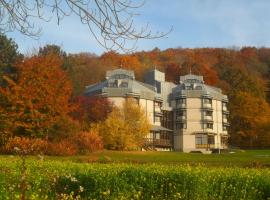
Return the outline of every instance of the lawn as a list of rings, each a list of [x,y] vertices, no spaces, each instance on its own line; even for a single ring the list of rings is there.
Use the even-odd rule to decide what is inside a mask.
[[[79,163],[83,162],[92,163],[90,162],[107,163],[146,163],[173,164],[179,164],[200,165],[213,166],[232,167],[236,166],[243,167],[270,167],[270,150],[254,150],[242,151],[239,150],[235,151],[231,151],[235,153],[209,154],[192,153],[170,152],[151,152],[127,151],[123,152],[117,151],[102,151],[94,153],[88,156],[62,157],[47,157],[47,159],[53,160],[57,160],[79,162]]]

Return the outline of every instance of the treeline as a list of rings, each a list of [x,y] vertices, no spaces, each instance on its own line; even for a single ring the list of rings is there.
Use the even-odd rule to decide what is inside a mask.
[[[119,149],[140,146],[135,140],[143,136],[123,138],[123,133],[117,136],[118,132],[110,129],[117,119],[123,130],[132,130],[132,124],[128,127],[119,114],[124,111],[116,110],[111,103],[106,100],[98,98],[86,98],[82,96],[85,86],[98,82],[104,79],[107,70],[121,67],[135,71],[136,79],[143,80],[144,75],[148,70],[156,68],[166,73],[166,80],[177,83],[180,75],[188,74],[190,70],[195,74],[203,75],[207,84],[219,87],[229,96],[230,124],[230,145],[243,148],[270,148],[270,94],[269,90],[270,49],[248,47],[240,49],[209,48],[199,49],[169,49],[162,51],[156,48],[147,52],[138,52],[131,54],[119,54],[115,52],[107,52],[100,56],[90,53],[68,54],[56,45],[49,45],[40,48],[38,52],[30,56],[23,56],[18,52],[16,43],[1,34],[0,41],[0,71],[1,75],[0,106],[0,145],[11,147],[21,143],[16,137],[32,139],[39,138],[48,142],[52,149],[63,149],[63,151],[81,152],[86,150],[79,147],[88,146],[90,151],[101,148],[104,144],[105,148]],[[144,133],[149,128],[146,121],[141,127]],[[140,113],[138,107],[133,113]],[[95,147],[89,147],[90,144],[96,144]],[[89,144],[81,144],[87,140]],[[108,136],[108,131],[114,133]],[[124,143],[118,144],[119,139]],[[140,118],[140,114],[134,115]],[[94,139],[85,139],[90,137]]]
[[[270,100],[270,82],[270,48],[263,48],[246,47],[239,49],[212,48],[190,49],[169,49],[162,51],[156,48],[151,51],[146,52],[144,51],[126,55],[111,52],[105,53],[100,56],[84,53],[71,55],[67,56],[67,63],[69,63],[68,73],[73,83],[73,93],[75,96],[82,93],[86,85],[98,82],[104,78],[106,70],[122,67],[128,69],[134,70],[137,79],[142,80],[146,72],[151,69],[156,68],[166,73],[166,80],[171,82],[178,83],[180,75],[184,75],[190,72],[199,75],[203,75],[206,83],[215,86],[222,88],[223,92],[229,97],[230,123],[230,145],[243,148],[265,148],[270,147],[270,110],[269,106]]]

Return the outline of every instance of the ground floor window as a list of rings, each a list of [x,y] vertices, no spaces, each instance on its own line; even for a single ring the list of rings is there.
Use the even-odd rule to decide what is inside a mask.
[[[209,148],[213,146],[214,144],[214,136],[210,136],[205,134],[198,134],[195,136],[195,140],[196,148]]]

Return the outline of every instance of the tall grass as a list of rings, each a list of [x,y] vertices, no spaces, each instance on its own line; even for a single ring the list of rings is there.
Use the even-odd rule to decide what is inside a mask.
[[[208,168],[204,166],[200,166],[192,167],[188,165],[172,166],[168,165],[150,164],[132,165],[134,164],[93,164],[52,161],[46,161],[31,159],[27,159],[26,164],[26,189],[25,193],[26,199],[184,199],[193,200],[216,199],[254,199],[258,200],[263,199],[270,199],[270,169],[248,169],[235,167],[233,168]],[[20,199],[20,175],[19,160],[6,157],[0,159],[0,199]]]

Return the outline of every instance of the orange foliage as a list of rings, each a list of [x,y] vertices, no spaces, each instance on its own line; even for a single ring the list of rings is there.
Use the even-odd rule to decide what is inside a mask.
[[[75,145],[71,139],[64,139],[56,143],[49,143],[48,145],[48,149],[46,153],[48,155],[65,156],[69,156],[76,155],[78,150],[76,144]]]
[[[46,135],[49,127],[58,119],[66,115],[70,112],[72,107],[69,103],[69,101],[71,94],[71,83],[65,73],[61,68],[61,62],[59,58],[50,54],[47,56],[36,56],[26,59],[17,66],[18,74],[18,79],[17,83],[7,77],[5,78],[8,85],[8,87],[0,88],[1,102],[0,110],[1,114],[7,116],[2,122],[6,124],[4,131],[7,134],[11,134],[29,136],[36,136],[41,137]]]
[[[73,140],[76,144],[78,148],[78,153],[82,154],[92,152],[103,149],[103,143],[101,138],[97,133],[92,131],[93,132],[81,132],[75,135]]]
[[[10,138],[3,148],[2,152],[5,153],[12,154],[16,153],[23,154],[38,154],[42,153],[43,154],[46,152],[48,144],[46,140],[32,138],[18,137],[13,137],[15,138]]]

